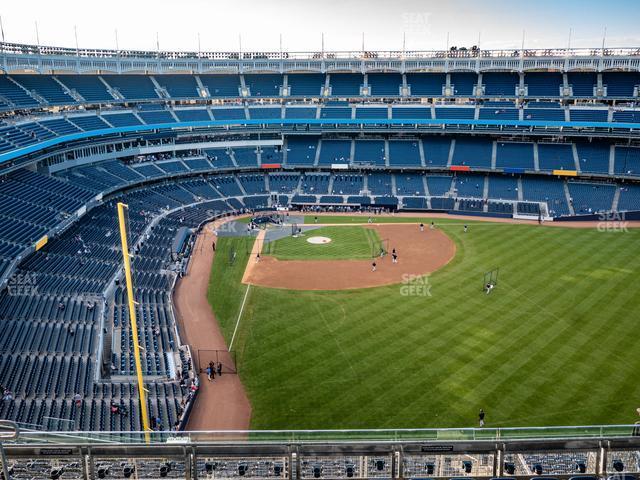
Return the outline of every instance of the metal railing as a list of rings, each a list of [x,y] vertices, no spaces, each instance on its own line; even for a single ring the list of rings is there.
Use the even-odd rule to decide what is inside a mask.
[[[0,420],[0,460],[2,469],[1,471],[3,479],[10,479],[9,470],[3,444],[4,441],[16,441],[19,436],[19,428],[15,422],[4,420]]]
[[[259,444],[345,442],[350,443],[364,442],[368,443],[423,442],[460,442],[526,440],[555,440],[625,438],[640,437],[640,427],[636,425],[594,425],[587,426],[510,427],[506,428],[452,428],[430,429],[385,429],[337,430],[248,430],[161,432],[151,432],[151,442],[159,444],[173,443],[182,444],[216,443],[225,444]],[[141,432],[53,432],[29,430],[22,430],[18,438],[8,439],[12,444],[68,444],[81,445],[100,444],[141,443],[145,442],[145,434]]]
[[[358,59],[368,60],[470,58],[557,58],[602,56],[607,57],[617,57],[640,56],[640,47],[573,48],[515,49],[493,49],[485,50],[475,47],[453,47],[448,50],[385,50],[381,51],[369,50],[313,51],[292,52],[284,51],[205,51],[174,51],[124,50],[89,48],[76,48],[0,42],[0,54],[36,56],[71,56],[85,58],[136,58],[181,60],[186,59],[231,60],[335,60]]]

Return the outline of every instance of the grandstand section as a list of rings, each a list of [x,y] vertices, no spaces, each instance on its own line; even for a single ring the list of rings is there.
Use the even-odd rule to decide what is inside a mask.
[[[494,424],[514,425],[529,405],[541,416],[539,424],[577,418],[570,408],[581,385],[560,378],[570,362],[560,338],[585,351],[598,351],[592,340],[606,329],[591,298],[604,299],[598,281],[629,310],[615,315],[632,317],[638,310],[627,289],[637,268],[631,255],[635,232],[607,243],[592,230],[583,237],[537,224],[583,225],[587,222],[632,221],[640,218],[640,113],[636,107],[640,82],[636,49],[619,49],[606,56],[580,50],[483,51],[413,52],[344,52],[215,54],[42,48],[0,42],[0,339],[0,385],[11,394],[0,403],[0,417],[29,430],[137,432],[142,425],[129,306],[124,280],[115,204],[127,203],[143,379],[155,431],[194,429],[188,424],[200,390],[211,389],[205,373],[208,364],[189,346],[172,293],[205,247],[227,270],[209,279],[225,301],[216,313],[223,342],[236,345],[233,369],[238,368],[255,412],[251,425],[266,429],[290,419],[295,427],[320,427],[325,414],[332,426],[373,428],[372,417],[340,414],[370,401],[376,416],[384,410],[378,398],[408,406],[392,420],[442,425],[436,415],[467,379],[498,412]],[[427,308],[415,298],[396,298],[398,284],[377,292],[295,293],[242,284],[244,269],[270,263],[254,254],[270,231],[305,241],[324,212],[341,213],[330,222],[381,223],[421,223],[442,232],[458,255],[440,271],[412,272],[399,261],[404,274],[433,275],[436,298]],[[415,434],[406,446],[365,453],[344,452],[336,464],[332,452],[293,450],[303,434],[291,433],[291,444],[259,453],[271,459],[245,463],[194,448],[188,470],[183,451],[167,451],[178,477],[191,468],[209,476],[213,461],[249,478],[288,477],[295,465],[300,478],[503,477],[505,457],[524,479],[542,463],[544,475],[569,477],[566,458],[536,456],[525,444],[517,456],[489,432],[469,433],[494,442],[463,447],[478,454],[468,472],[461,456],[441,451],[416,451],[416,444],[435,440]],[[554,359],[549,372],[563,393],[548,417],[540,413],[543,376],[524,378],[513,364],[543,363],[538,354]],[[588,463],[586,475],[608,474],[615,444],[586,443],[569,458]],[[594,403],[620,400],[604,393],[636,380],[622,368],[637,351],[625,339],[605,388],[594,388]],[[365,274],[380,273],[390,260],[387,239],[367,234]],[[470,293],[473,276],[498,266],[505,279],[494,295]],[[441,420],[461,427],[477,404],[456,394],[455,408]],[[418,391],[399,384],[408,364],[434,366],[411,379]],[[484,372],[497,372],[486,390],[466,359],[476,356]],[[565,311],[572,301],[585,320],[585,338],[574,332],[575,319]],[[550,273],[546,285],[535,262],[523,260],[530,251]],[[377,333],[388,329],[392,338],[371,342],[376,333],[364,326],[372,318]],[[553,349],[541,344],[531,325],[538,320]],[[77,465],[102,459],[98,449],[83,453]],[[305,368],[291,369],[290,356],[314,360]],[[415,402],[428,391],[438,400],[418,409]],[[613,248],[625,253],[624,259],[601,264]],[[611,335],[626,339],[626,317]],[[622,418],[609,409],[589,419]],[[385,378],[379,384],[367,376],[373,368]],[[377,354],[390,344],[395,346],[375,359],[357,345]],[[445,432],[436,440],[469,440]],[[585,360],[579,375],[596,376]],[[499,345],[491,358],[482,344]],[[329,396],[325,376],[338,385]],[[27,469],[10,452],[9,464]],[[254,226],[274,214],[264,231]],[[504,405],[517,396],[523,408]],[[281,324],[284,312],[298,321]],[[368,382],[366,396],[356,382]],[[540,291],[522,286],[527,279]],[[450,311],[455,324],[444,325]],[[553,296],[567,289],[567,299]]]

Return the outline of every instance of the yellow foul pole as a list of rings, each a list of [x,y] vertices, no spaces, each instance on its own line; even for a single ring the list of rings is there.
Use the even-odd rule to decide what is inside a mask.
[[[118,202],[117,207],[121,240],[127,293],[132,336],[140,402],[141,414],[146,443],[150,443],[150,431],[146,397],[146,391],[144,387],[143,377],[141,364],[140,351],[133,286],[131,266],[128,244],[128,234],[125,213],[128,208],[124,203]]]

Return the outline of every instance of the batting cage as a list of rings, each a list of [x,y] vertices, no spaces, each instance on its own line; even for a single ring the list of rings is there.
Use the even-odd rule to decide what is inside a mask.
[[[220,350],[198,350],[197,353],[198,368],[200,373],[204,373],[211,362],[216,368],[218,364],[222,364],[222,374],[237,374],[236,359],[236,351]]]
[[[389,245],[389,239],[384,239],[370,238],[369,241],[371,248],[371,258],[381,257],[388,254],[390,250]]]
[[[486,292],[488,288],[491,289],[495,288],[498,284],[499,267],[491,270],[484,273],[483,277],[482,290]],[[490,285],[492,287],[487,287]]]

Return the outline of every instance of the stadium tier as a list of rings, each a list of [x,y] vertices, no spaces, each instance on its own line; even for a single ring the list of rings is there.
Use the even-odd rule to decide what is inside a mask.
[[[0,418],[35,428],[64,431],[139,431],[142,416],[136,387],[135,345],[122,270],[116,203],[128,204],[129,242],[134,252],[135,304],[144,381],[156,430],[183,429],[194,404],[201,367],[181,332],[172,300],[175,283],[187,272],[199,230],[206,222],[237,213],[307,209],[349,212],[427,212],[548,221],[596,220],[606,213],[636,218],[640,211],[640,159],[637,58],[622,58],[614,71],[570,56],[560,71],[523,61],[506,69],[505,57],[489,56],[464,67],[462,57],[403,60],[336,59],[192,58],[186,58],[153,52],[151,60],[84,54],[82,69],[26,47],[0,50],[6,70],[0,75],[0,386],[10,394],[0,403]],[[471,467],[442,461],[436,475],[429,459],[405,457],[403,464],[412,477],[455,477],[469,472],[496,475],[493,458]],[[382,472],[374,476],[388,479],[390,465],[372,455],[363,460],[346,460],[336,478],[361,477],[359,470]],[[544,474],[555,475],[566,460],[522,455],[517,468],[529,470],[544,462]],[[318,478],[319,461],[301,464],[302,478]],[[38,58],[39,73],[23,67]],[[265,467],[273,474],[277,462]]]

